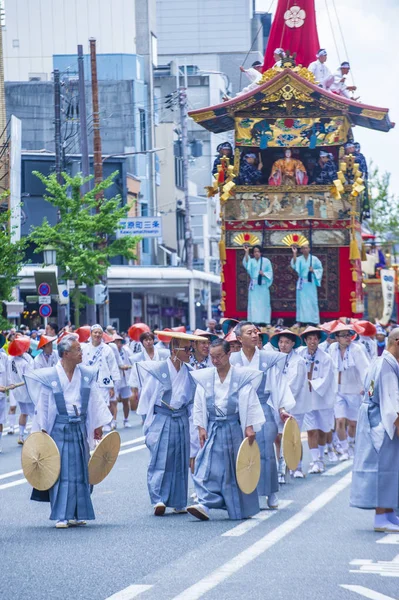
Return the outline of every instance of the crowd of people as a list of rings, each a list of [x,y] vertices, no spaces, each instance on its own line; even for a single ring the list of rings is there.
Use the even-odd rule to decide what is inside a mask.
[[[94,518],[87,472],[89,449],[108,431],[117,427],[118,403],[122,404],[123,427],[130,427],[129,415],[132,411],[141,416],[147,446],[150,453],[147,482],[154,515],[163,516],[168,508],[207,521],[210,517],[210,509],[225,509],[230,519],[248,518],[260,510],[259,498],[264,498],[269,509],[278,509],[278,490],[289,478],[298,479],[323,473],[327,464],[355,459],[351,500],[353,506],[376,510],[374,526],[376,530],[399,532],[399,520],[395,512],[399,505],[399,328],[387,330],[366,321],[342,319],[300,329],[276,327],[265,333],[254,323],[225,318],[218,324],[212,319],[206,329],[187,333],[184,327],[152,332],[145,324],[133,324],[125,338],[111,328],[104,331],[100,325],[85,326],[58,334],[56,325],[49,323],[38,339],[25,329],[2,336],[0,342],[0,432],[8,419],[9,434],[14,434],[17,405],[20,411],[18,444],[24,445],[27,419],[32,418],[32,431],[48,432],[53,438],[61,453],[61,473],[59,481],[50,489],[47,498],[51,503],[51,518],[58,528],[81,525]],[[261,473],[257,490],[245,495],[238,486],[235,466],[239,447],[245,437],[251,445],[256,438],[260,449]],[[287,471],[281,440],[284,424],[292,416],[308,442],[310,461],[309,466],[301,459],[291,473]],[[190,476],[195,488],[194,501],[188,506],[188,493]],[[32,500],[43,500],[42,494],[33,489]]]

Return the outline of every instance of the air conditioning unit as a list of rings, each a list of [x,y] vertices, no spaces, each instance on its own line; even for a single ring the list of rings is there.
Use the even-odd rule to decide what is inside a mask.
[[[31,82],[35,82],[46,81],[48,80],[48,76],[47,73],[29,73],[28,76],[28,80]]]

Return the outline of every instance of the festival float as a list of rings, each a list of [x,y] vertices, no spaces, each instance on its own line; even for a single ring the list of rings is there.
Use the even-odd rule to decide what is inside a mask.
[[[386,133],[394,126],[390,121],[388,109],[371,106],[324,89],[306,66],[313,62],[320,47],[317,30],[314,0],[279,0],[266,51],[262,76],[253,90],[213,106],[192,111],[188,114],[197,123],[209,131],[218,134],[234,131],[234,153],[230,158],[223,156],[207,195],[220,195],[222,237],[219,245],[221,262],[222,296],[221,309],[230,317],[246,319],[249,278],[242,264],[245,244],[262,246],[273,267],[274,279],[271,289],[272,319],[283,318],[287,324],[295,322],[297,274],[290,266],[293,245],[300,245],[304,237],[309,241],[312,253],[320,259],[324,270],[318,297],[321,322],[344,316],[360,318],[364,311],[361,261],[362,253],[361,220],[368,210],[367,185],[355,156],[345,152],[346,143],[354,140],[354,127],[363,127]],[[256,185],[243,184],[238,174],[247,154],[255,155],[261,164],[262,182]],[[321,152],[328,156],[336,166],[335,179],[325,184],[316,183],[312,177]],[[280,66],[274,63],[273,52],[279,46],[285,51]]]

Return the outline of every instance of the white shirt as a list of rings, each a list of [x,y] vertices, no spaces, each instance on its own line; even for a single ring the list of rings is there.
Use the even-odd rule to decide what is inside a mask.
[[[113,350],[102,341],[99,346],[95,346],[90,342],[82,344],[83,360],[83,365],[92,366],[98,370],[98,376],[97,383],[100,388],[114,388],[114,382],[120,381],[120,371]]]
[[[57,351],[56,353],[53,349],[52,354],[48,355],[42,352],[34,358],[33,366],[34,370],[43,368],[52,367],[56,365],[59,361]]]
[[[305,384],[305,392],[309,398],[311,407],[310,410],[321,410],[333,408],[336,398],[337,386],[334,374],[334,366],[332,360],[328,354],[320,348],[320,344],[312,358],[307,347],[301,347],[296,352],[305,360],[308,375],[310,372],[311,376]],[[309,388],[309,381],[311,381],[311,388]]]
[[[27,353],[25,353],[21,356],[13,357],[9,356],[10,366],[9,371],[10,383],[15,384],[24,381],[23,375],[30,370],[33,370],[33,358]],[[22,386],[10,391],[10,395],[15,402],[32,402],[27,391],[26,386]]]
[[[306,394],[307,378],[307,372],[305,360],[293,350],[288,354],[286,354],[286,362],[283,370],[283,374],[286,378],[288,384],[295,399],[295,405],[291,410],[292,414],[304,414],[310,410],[310,400]]]
[[[309,64],[308,70],[312,72],[315,77],[316,81],[320,84],[323,89],[328,89],[333,82],[334,79],[329,69],[326,64],[327,63],[322,63],[318,60],[317,60]]]
[[[364,382],[369,366],[369,362],[365,352],[359,345],[352,342],[348,347],[343,358],[339,348],[339,344],[336,342],[331,345],[329,354],[333,360],[336,380],[338,387],[338,394],[359,395],[363,390]]]
[[[0,352],[0,387],[6,387],[9,383],[9,371],[10,363],[9,363],[7,354]],[[0,399],[2,399],[6,397],[5,392],[0,392]]]
[[[350,99],[350,93],[347,89],[346,81],[341,81],[342,78],[346,79],[346,76],[342,74],[341,70],[339,68],[334,74],[332,83],[329,89],[330,91],[343,96]]]
[[[261,73],[254,68],[252,68],[252,67],[248,69],[244,71],[244,72],[248,78],[251,82],[250,85],[247,86],[235,95],[238,96],[246,94],[255,89],[259,88],[258,82],[259,82],[262,77],[262,73]]]

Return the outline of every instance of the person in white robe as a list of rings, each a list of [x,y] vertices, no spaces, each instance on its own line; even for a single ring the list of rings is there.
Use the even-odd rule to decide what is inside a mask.
[[[195,370],[206,368],[212,366],[210,355],[210,345],[211,339],[216,339],[217,336],[205,331],[198,329],[194,330],[194,334],[204,338],[203,341],[199,341],[193,342],[192,351],[190,357],[190,364],[193,368]]]
[[[155,335],[151,332],[143,332],[140,337],[140,343],[143,351],[134,354],[132,358],[132,368],[129,375],[129,384],[132,389],[132,401],[131,406],[132,410],[136,410],[139,401],[140,387],[141,387],[140,380],[145,376],[144,372],[139,378],[137,367],[138,364],[144,361],[160,361],[165,360],[170,357],[170,352],[169,348],[160,347],[161,342],[155,343]]]
[[[257,348],[257,341],[263,337],[255,325],[249,322],[242,322],[237,325],[235,332],[242,345],[242,350],[230,355],[230,363],[237,368],[243,367],[263,372],[263,379],[257,390],[258,397],[265,415],[265,422],[257,436],[257,441],[260,449],[261,459],[261,474],[258,489],[259,496],[266,496],[268,508],[278,509],[278,500],[277,493],[279,489],[277,463],[274,443],[279,431],[282,431],[283,423],[289,418],[291,409],[295,406],[295,401],[285,377],[281,374],[285,363],[285,356],[278,352],[272,352]]]
[[[364,390],[364,382],[369,366],[369,362],[366,354],[360,346],[352,342],[355,333],[351,326],[340,323],[333,329],[331,334],[337,341],[331,345],[330,353],[334,366],[335,378],[337,385],[337,397],[335,405],[336,430],[342,451],[340,460],[343,461],[353,457],[355,445],[356,424]]]
[[[302,339],[287,328],[273,335],[270,341],[272,345],[280,351],[285,357],[285,361],[282,372],[291,391],[295,400],[295,405],[290,411],[292,415],[296,420],[300,429],[302,430],[305,415],[311,408],[310,398],[306,394],[307,373],[305,360],[294,350],[302,345]],[[277,454],[279,461],[279,483],[286,484],[286,466],[284,458],[281,451],[281,432],[276,439],[276,444]],[[302,459],[297,466],[293,473],[294,478],[303,478],[302,463]]]
[[[93,366],[97,371],[97,378],[96,385],[98,393],[103,399],[105,403],[109,408],[114,417],[111,424],[111,428],[116,428],[117,400],[115,394],[115,385],[120,379],[120,371],[117,364],[114,353],[103,340],[103,329],[100,325],[96,324],[91,327],[91,336],[89,342],[82,344],[83,358],[83,364],[87,366]]]
[[[61,470],[59,478],[52,488],[46,494],[33,489],[32,500],[51,502],[50,520],[55,520],[57,528],[67,528],[73,526],[85,525],[87,521],[95,518],[92,504],[88,473],[89,450],[94,448],[95,440],[101,439],[103,427],[112,421],[112,415],[98,392],[96,384],[96,369],[82,366],[82,348],[74,335],[65,335],[58,345],[60,361],[53,367],[26,372],[24,377],[29,395],[35,404],[35,413],[32,425],[32,432],[43,431],[49,434],[54,440],[59,450],[61,459]]]
[[[350,92],[356,91],[356,85],[348,86],[346,82],[347,76],[350,70],[350,66],[349,62],[345,61],[340,66],[334,74],[333,77],[333,81],[329,87],[329,91],[346,98],[351,99]]]
[[[264,414],[255,390],[256,386],[255,379],[260,383],[262,376],[260,372],[248,369],[237,369],[230,365],[230,344],[222,340],[214,340],[211,345],[210,354],[214,367],[190,372],[191,376],[197,385],[194,400],[193,424],[198,430],[199,440],[201,448],[196,457],[194,474],[193,478],[199,502],[186,508],[189,513],[200,520],[209,520],[209,509],[219,509],[226,510],[230,519],[241,519],[251,517],[260,511],[257,489],[250,494],[243,494],[238,486],[236,475],[236,462],[238,451],[244,437],[248,438],[251,445],[265,421]]]
[[[16,416],[16,409],[18,404],[20,410],[19,423],[19,429],[18,444],[23,445],[25,438],[25,433],[28,416],[32,417],[34,412],[34,406],[27,391],[26,386],[20,386],[10,391],[10,405],[9,414],[10,432],[14,432]],[[9,370],[9,377],[11,385],[23,382],[25,373],[33,369],[33,359],[27,352],[23,352],[20,356],[10,355],[9,358],[10,363]],[[18,337],[11,344],[18,343]],[[10,343],[9,350],[11,346]]]
[[[2,451],[2,442],[3,428],[6,421],[6,416],[7,412],[6,410],[7,404],[6,389],[9,384],[9,370],[10,364],[8,360],[7,354],[1,350],[6,340],[5,336],[0,333],[0,454]]]
[[[131,428],[129,417],[132,399],[132,389],[129,383],[130,373],[133,366],[133,354],[128,345],[123,343],[123,339],[120,335],[116,334],[113,337],[113,341],[109,343],[109,347],[114,351],[115,358],[120,371],[120,379],[116,384],[115,388],[118,401],[122,403],[123,411],[123,424],[124,428]]]
[[[286,56],[286,54],[283,48],[276,48],[273,53],[273,57],[275,61],[274,68],[281,68],[283,64],[283,61]]]
[[[350,502],[350,506],[365,509],[375,509],[374,524],[375,531],[387,533],[399,533],[399,518],[395,512],[399,509],[399,351],[399,328],[394,328],[388,336],[388,346],[381,356],[372,363],[365,384],[365,392],[359,413],[356,437],[356,451],[354,460]]]
[[[262,63],[259,61],[255,61],[250,68],[246,69],[240,65],[240,70],[244,73],[249,80],[250,84],[242,89],[241,91],[236,94],[236,97],[246,94],[259,87],[259,82],[262,77]]]
[[[309,64],[308,70],[312,72],[315,77],[317,83],[324,89],[328,90],[334,80],[334,78],[326,64],[327,58],[327,52],[325,49],[321,49],[316,53],[317,60]]]
[[[52,338],[46,335],[42,335],[38,346],[38,350],[43,350],[35,356],[33,365],[35,370],[43,368],[51,367],[55,366],[58,362],[58,354],[53,345],[57,338],[56,337]]]
[[[359,344],[365,351],[370,362],[374,361],[374,359],[378,357],[377,344],[375,337],[377,333],[377,328],[372,322],[361,320],[353,324],[353,327],[359,337],[355,342]]]
[[[336,388],[333,364],[331,359],[319,346],[320,341],[326,338],[327,334],[320,329],[310,326],[300,335],[306,346],[298,348],[297,352],[306,362],[308,384],[305,387],[305,393],[309,398],[310,410],[306,413],[303,426],[308,435],[308,443],[312,460],[309,471],[310,474],[319,474],[325,472],[324,455],[327,439],[327,435],[334,426],[334,405],[336,397]],[[331,462],[336,462],[338,458],[330,447],[328,453],[328,457]]]
[[[189,466],[193,468],[194,460],[199,447],[198,436],[190,424],[195,385],[189,376],[191,369],[189,364],[191,341],[199,338],[182,333],[173,332],[171,346],[171,356],[165,361],[146,360],[139,363],[137,369],[142,385],[137,413],[143,417],[145,442],[150,452],[150,461],[147,473],[147,485],[155,516],[164,516],[167,506],[178,513],[186,512]]]

